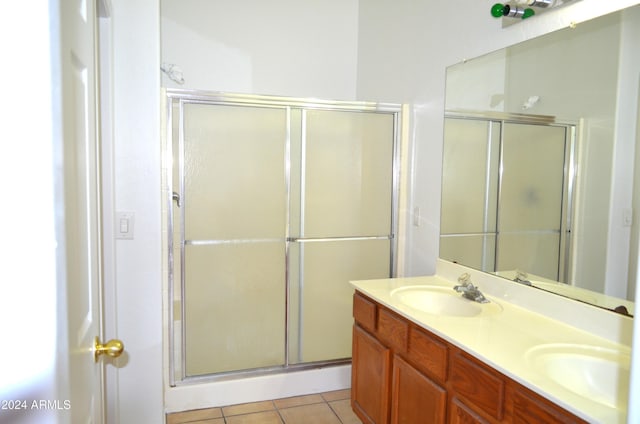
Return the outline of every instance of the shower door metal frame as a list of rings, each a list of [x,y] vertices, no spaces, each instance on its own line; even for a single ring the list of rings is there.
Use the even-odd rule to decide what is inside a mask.
[[[503,148],[504,128],[505,123],[548,126],[565,128],[565,139],[562,198],[559,238],[558,279],[566,283],[571,280],[571,274],[570,260],[572,253],[572,225],[575,182],[577,171],[576,163],[577,159],[576,147],[579,134],[579,122],[571,120],[558,120],[555,116],[543,115],[533,115],[512,113],[472,111],[468,110],[459,111],[447,110],[444,118],[473,120],[486,122],[490,125],[487,136],[490,145],[494,123],[500,124],[499,133],[499,166],[497,192],[497,205],[501,202]],[[496,213],[496,223],[494,261],[494,272],[498,271],[497,267],[499,224],[500,216]],[[485,232],[476,235],[485,235],[489,233]]]
[[[290,266],[290,244],[342,240],[365,240],[390,239],[390,253],[389,264],[390,276],[395,276],[397,271],[399,182],[401,121],[401,105],[388,103],[332,101],[328,100],[241,94],[179,89],[164,89],[166,105],[165,143],[163,147],[167,236],[168,310],[168,358],[169,386],[174,386],[205,381],[217,381],[258,375],[289,372],[325,366],[349,363],[350,358],[308,363],[290,364],[289,352]],[[176,276],[174,266],[174,206],[184,207],[186,200],[184,194],[183,155],[184,147],[183,116],[185,104],[200,104],[257,107],[284,109],[286,113],[285,161],[286,221],[284,239],[246,240],[242,242],[263,241],[283,241],[285,245],[285,282],[284,365],[195,376],[186,376],[185,307],[181,303],[181,375],[177,378],[175,369],[176,361],[174,350],[176,344],[174,306],[176,298],[175,278],[180,277],[180,302],[184,302],[185,287],[184,264],[185,244],[220,244],[234,241],[222,241],[218,240],[190,242],[184,239],[185,224],[183,215],[180,224],[181,242],[180,275]],[[388,236],[321,238],[290,237],[291,183],[291,109],[301,109],[303,120],[307,110],[325,110],[393,114],[393,132],[391,190],[391,226]],[[176,101],[179,109],[179,168],[181,173],[178,177],[180,188],[178,194],[173,185],[174,178],[173,149],[174,113],[173,109]],[[305,137],[303,128],[301,135]]]

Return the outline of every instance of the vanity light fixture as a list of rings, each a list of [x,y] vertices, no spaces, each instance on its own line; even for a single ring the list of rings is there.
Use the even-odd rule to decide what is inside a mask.
[[[506,4],[497,3],[492,6],[491,11],[491,15],[496,18],[505,17],[509,17],[525,19],[534,15],[535,11],[530,8],[522,8],[517,6],[513,6]]]
[[[536,13],[536,8],[540,9],[539,11],[545,10],[560,6],[575,0],[511,0],[510,2],[505,4],[499,3],[494,4],[491,8],[491,15],[496,18],[507,17],[525,19],[535,15]]]
[[[517,5],[528,6],[541,7],[546,8],[554,5],[554,3],[558,3],[553,0],[514,0],[513,3]]]

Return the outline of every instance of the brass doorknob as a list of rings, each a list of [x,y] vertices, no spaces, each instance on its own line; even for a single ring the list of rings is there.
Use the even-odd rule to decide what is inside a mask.
[[[106,354],[106,355],[114,358],[119,357],[122,353],[124,349],[124,344],[120,340],[114,339],[110,340],[104,344],[100,344],[99,337],[95,337],[94,342],[94,359],[96,363],[100,355]]]

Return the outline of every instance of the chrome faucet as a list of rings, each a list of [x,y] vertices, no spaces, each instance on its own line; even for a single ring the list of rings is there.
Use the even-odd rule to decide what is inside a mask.
[[[481,303],[488,303],[490,302],[480,291],[471,281],[471,276],[467,273],[463,273],[458,279],[459,285],[454,286],[454,290],[459,293],[462,293],[462,296],[470,300]]]
[[[516,270],[516,277],[512,280],[518,283],[530,286],[532,285],[531,281],[528,280],[528,276],[526,272],[520,270]]]

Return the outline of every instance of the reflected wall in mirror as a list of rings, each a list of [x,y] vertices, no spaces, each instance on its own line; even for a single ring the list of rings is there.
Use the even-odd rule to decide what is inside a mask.
[[[640,5],[605,16],[450,67],[447,71],[447,80],[440,250],[442,258],[623,313],[633,314],[638,248],[640,193],[640,166],[636,167],[640,64],[637,42],[640,37]]]

